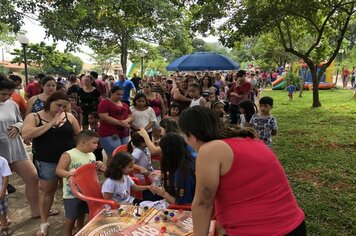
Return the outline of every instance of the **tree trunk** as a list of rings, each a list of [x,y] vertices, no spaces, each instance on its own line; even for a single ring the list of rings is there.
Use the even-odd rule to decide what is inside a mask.
[[[126,76],[127,66],[127,48],[126,48],[123,46],[121,46],[121,53],[120,57],[122,70],[123,71],[123,75]]]
[[[313,100],[312,107],[314,108],[321,107],[321,103],[319,97],[319,77],[318,75],[316,66],[312,65],[311,67],[308,63],[308,66],[310,70],[312,75],[313,93]]]

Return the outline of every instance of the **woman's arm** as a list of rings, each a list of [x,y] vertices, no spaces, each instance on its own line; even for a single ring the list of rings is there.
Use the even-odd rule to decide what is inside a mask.
[[[150,189],[150,186],[148,185],[139,185],[133,184],[131,187],[132,190],[136,191],[140,191],[140,192]]]
[[[23,139],[31,139],[39,137],[50,129],[57,124],[59,124],[63,118],[62,119],[61,113],[57,113],[51,122],[45,124],[38,127],[37,126],[37,115],[34,113],[30,113],[25,119],[22,131],[22,135]]]
[[[114,125],[124,126],[123,125],[121,121],[114,118],[108,115],[110,114],[106,113],[99,113],[99,115],[100,119],[104,121],[109,124]]]
[[[198,156],[196,162],[196,189],[194,199],[192,205],[193,226],[194,236],[204,236],[208,235],[210,224],[212,217],[214,205],[214,199],[217,189],[219,185],[221,158],[223,158],[224,152],[225,151],[221,151],[221,145],[217,145],[214,140],[213,143],[208,143],[204,145],[199,149]]]
[[[176,198],[171,195],[167,192],[166,192],[164,188],[151,185],[149,189],[155,194],[156,194],[164,198],[167,202],[171,204],[175,204],[176,202]]]
[[[166,109],[164,101],[161,95],[159,94],[157,94],[158,97],[160,101],[160,106],[161,114],[162,118],[166,113]]]
[[[32,97],[28,100],[26,109],[25,113],[25,117],[29,114],[31,113],[32,109],[33,106],[36,98],[34,95],[33,97]]]
[[[67,116],[69,120],[72,125],[74,132],[74,136],[78,135],[80,131],[80,125],[79,125],[77,120],[71,113],[67,113]]]
[[[191,101],[191,99],[184,96],[179,92],[179,89],[176,89],[173,94],[173,99],[178,101],[189,102]]]
[[[150,139],[146,130],[142,128],[138,131],[138,132],[140,136],[142,136],[144,139],[146,144],[150,151],[151,155],[160,155],[162,152],[161,148],[154,145],[154,144]]]

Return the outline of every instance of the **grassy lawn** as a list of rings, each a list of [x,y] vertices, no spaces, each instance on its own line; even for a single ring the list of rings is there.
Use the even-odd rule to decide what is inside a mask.
[[[348,90],[320,91],[321,108],[311,108],[312,100],[312,93],[307,91],[303,92],[303,99],[296,96],[292,102],[288,101],[287,91],[263,91],[262,96],[271,96],[274,100],[273,114],[278,120],[279,132],[273,141],[273,148],[285,169],[297,199],[300,205],[306,214],[307,231],[309,235],[356,235],[356,100],[352,100],[352,91]]]

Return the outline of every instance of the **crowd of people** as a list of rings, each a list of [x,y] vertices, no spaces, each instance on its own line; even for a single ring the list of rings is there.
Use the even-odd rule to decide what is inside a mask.
[[[260,88],[270,83],[271,75],[264,71],[241,71],[224,74],[219,72],[186,74],[176,73],[167,77],[161,76],[139,78],[136,74],[130,80],[119,74],[117,82],[113,77],[103,74],[100,78],[95,71],[76,77],[73,73],[65,80],[41,74],[31,78],[25,89],[25,100],[18,99],[17,86],[18,76],[0,76],[0,152],[1,173],[4,179],[1,190],[5,191],[10,171],[7,165],[21,177],[25,183],[27,197],[33,217],[40,217],[41,221],[37,235],[48,235],[48,216],[59,214],[58,209],[52,209],[53,198],[62,177],[65,218],[65,235],[72,235],[75,223],[78,231],[83,226],[87,206],[72,193],[67,180],[78,166],[96,161],[98,170],[103,172],[106,179],[102,187],[104,199],[111,199],[123,204],[138,204],[143,200],[157,201],[163,199],[169,204],[192,204],[194,235],[207,235],[215,204],[215,216],[228,235],[305,235],[304,213],[298,206],[281,165],[271,149],[273,135],[277,134],[277,120],[271,113],[273,98],[260,96]],[[7,208],[6,192],[0,192],[0,221],[3,234],[11,235],[6,216]],[[161,181],[151,185],[146,178],[155,175],[151,160],[152,156],[160,156]],[[33,162],[29,157],[23,144],[32,144]],[[127,144],[127,152],[114,153],[115,148]],[[142,200],[131,196],[130,191],[142,191]],[[140,184],[135,183],[130,176],[139,177]],[[102,158],[104,151],[108,159]]]

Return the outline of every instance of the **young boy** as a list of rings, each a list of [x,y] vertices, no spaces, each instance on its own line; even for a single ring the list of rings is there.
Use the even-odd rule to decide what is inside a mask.
[[[254,114],[251,119],[250,122],[254,127],[258,133],[259,134],[259,138],[264,141],[264,142],[267,146],[271,147],[272,143],[272,136],[276,135],[278,127],[277,126],[277,122],[276,118],[271,115],[270,112],[273,107],[273,99],[270,97],[265,96],[267,97],[262,97],[259,102],[260,114]]]
[[[290,83],[292,82],[288,82],[288,87],[287,85],[286,91],[288,91],[289,101],[292,101],[293,99],[293,93],[295,93],[296,89],[296,87],[295,86]]]
[[[80,126],[82,123],[83,116],[82,113],[83,111],[81,107],[77,105],[77,100],[74,95],[72,95],[69,97],[71,112],[73,115],[77,120]]]
[[[76,220],[77,222],[76,226],[78,231],[84,226],[84,221],[85,215],[88,211],[88,208],[86,202],[79,200],[72,192],[68,180],[70,176],[74,175],[75,169],[81,166],[86,164],[95,162],[95,156],[93,152],[97,147],[98,140],[98,135],[94,132],[90,130],[82,130],[78,135],[77,139],[77,143],[76,147],[62,154],[62,155],[56,169],[56,173],[59,177],[63,177],[63,194],[65,213],[65,235],[68,236],[74,235],[72,233]],[[97,162],[97,169],[104,171],[105,165],[101,162]]]
[[[99,121],[100,119],[97,111],[89,113],[88,117],[89,129],[97,133],[98,135],[98,131],[100,127]],[[103,152],[102,154],[103,149],[99,141],[97,147],[93,152],[96,158],[96,161],[103,161]]]
[[[6,159],[0,156],[0,172],[2,179],[0,183],[0,215],[1,231],[3,235],[11,235],[12,233],[11,229],[8,226],[7,216],[8,210],[7,188],[9,177],[12,174],[10,168]]]

